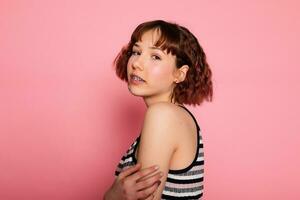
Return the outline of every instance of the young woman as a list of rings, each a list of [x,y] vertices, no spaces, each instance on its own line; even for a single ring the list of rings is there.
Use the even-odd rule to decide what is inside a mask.
[[[206,56],[196,37],[186,28],[177,24],[160,20],[141,23],[134,31],[128,44],[123,48],[114,61],[117,76],[126,82],[129,90],[132,94],[143,98],[147,108],[141,132],[122,158],[115,172],[116,178],[114,183],[105,195],[105,199],[201,199],[203,192],[204,157],[201,130],[194,115],[182,104],[199,105],[205,100],[212,101],[213,90],[212,83],[212,73],[206,60]],[[162,175],[152,166],[157,164]]]

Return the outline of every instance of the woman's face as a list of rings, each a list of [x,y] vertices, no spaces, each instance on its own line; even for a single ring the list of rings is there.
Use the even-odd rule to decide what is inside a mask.
[[[136,42],[132,49],[132,53],[128,61],[127,66],[128,88],[133,95],[138,96],[142,96],[149,104],[158,101],[166,101],[170,102],[170,96],[175,84],[174,82],[176,78],[174,75],[176,72],[176,56],[169,54],[154,46],[155,43],[159,37],[159,32],[151,30],[144,33],[141,38],[141,41]],[[143,79],[145,81],[138,81],[131,77],[132,73],[136,75]]]

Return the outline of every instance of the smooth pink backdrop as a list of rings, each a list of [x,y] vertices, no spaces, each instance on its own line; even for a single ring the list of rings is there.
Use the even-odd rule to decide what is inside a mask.
[[[300,143],[299,128],[300,100],[299,67],[299,17],[299,1],[294,0],[212,1],[132,1],[60,0],[42,1],[36,0],[18,1],[0,0],[0,7],[0,200],[7,200],[49,200],[99,200],[113,181],[115,168],[122,155],[137,135],[141,127],[145,108],[143,100],[130,94],[125,84],[116,77],[112,65],[112,61],[123,45],[128,42],[131,32],[141,22],[156,19],[161,19],[177,22],[189,28],[198,38],[206,53],[213,72],[214,90],[214,101],[198,107],[187,106],[195,114],[202,129],[205,148],[205,179],[204,200],[300,200],[299,184],[300,178],[299,147]]]

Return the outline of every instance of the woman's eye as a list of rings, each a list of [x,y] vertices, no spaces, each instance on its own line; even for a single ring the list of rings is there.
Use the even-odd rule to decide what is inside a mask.
[[[161,59],[159,56],[155,55],[153,55],[154,59],[158,60],[162,60]]]
[[[140,52],[134,51],[132,51],[131,53],[132,55],[136,55]]]
[[[132,50],[131,53],[131,55],[136,56],[136,55],[140,55],[141,53],[135,50]],[[161,60],[160,56],[156,55],[152,55],[152,58],[155,60]]]

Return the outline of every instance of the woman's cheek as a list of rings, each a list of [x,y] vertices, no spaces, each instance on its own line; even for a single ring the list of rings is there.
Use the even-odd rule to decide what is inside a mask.
[[[151,76],[155,78],[155,80],[157,80],[161,81],[166,79],[167,77],[168,79],[169,73],[170,73],[168,69],[162,66],[153,66],[153,68],[151,68]]]
[[[127,69],[129,69],[132,65],[132,59],[130,57],[129,60],[127,62]]]

